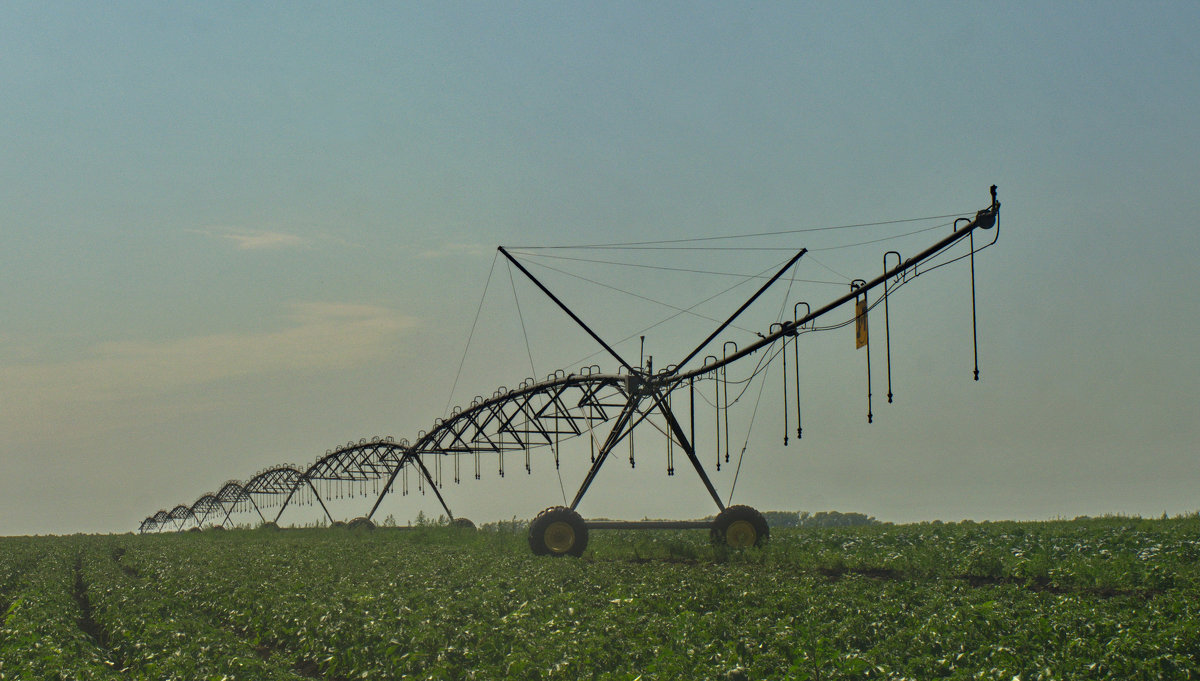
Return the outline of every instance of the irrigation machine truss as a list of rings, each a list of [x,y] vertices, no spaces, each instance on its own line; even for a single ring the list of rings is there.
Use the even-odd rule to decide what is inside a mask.
[[[264,526],[275,527],[285,509],[299,497],[318,502],[330,524],[369,529],[384,497],[399,486],[407,495],[411,471],[420,490],[431,489],[452,525],[474,528],[470,520],[455,517],[441,491],[443,461],[450,461],[455,484],[462,480],[462,457],[471,457],[475,479],[480,479],[481,455],[499,456],[501,476],[505,453],[524,452],[527,470],[530,450],[551,445],[557,461],[559,440],[585,435],[592,440],[591,464],[572,500],[566,505],[549,507],[530,521],[529,544],[534,553],[555,556],[583,554],[590,531],[609,529],[709,529],[714,541],[734,547],[761,545],[770,537],[767,522],[759,511],[744,505],[725,505],[695,451],[695,384],[699,380],[716,377],[730,365],[780,342],[785,364],[785,400],[787,392],[786,361],[789,342],[795,348],[800,333],[814,328],[817,319],[853,302],[857,319],[866,316],[870,292],[883,287],[875,302],[883,302],[886,316],[888,294],[896,285],[916,277],[920,266],[965,239],[970,243],[973,332],[974,328],[974,253],[997,242],[1000,205],[992,185],[990,206],[955,221],[952,232],[906,260],[893,250],[883,256],[883,272],[873,280],[855,279],[848,292],[815,309],[804,303],[796,303],[792,320],[771,325],[756,341],[740,348],[728,341],[721,355],[700,355],[749,307],[807,252],[800,249],[726,320],[676,363],[658,371],[629,363],[502,246],[497,250],[618,362],[616,373],[605,373],[595,364],[575,373],[557,372],[542,380],[529,379],[516,389],[500,388],[489,397],[477,397],[467,408],[457,408],[411,441],[386,438],[361,439],[330,451],[307,468],[289,464],[263,470],[244,483],[231,479],[217,492],[202,495],[194,504],[160,511],[140,522],[140,533],[228,525],[234,512],[253,512]],[[682,452],[718,508],[712,521],[617,521],[584,519],[576,510],[616,447],[653,416],[667,434],[668,474],[674,474],[672,452]],[[324,501],[349,489],[365,491],[376,498],[368,512],[345,523],[336,520]],[[687,428],[672,408],[671,394],[681,390],[690,392]],[[992,230],[993,238],[977,250],[974,240],[976,230]],[[602,439],[595,434],[605,425],[607,430]],[[976,351],[975,381],[980,378]],[[891,396],[889,340],[889,402]],[[872,418],[868,391],[868,421]]]

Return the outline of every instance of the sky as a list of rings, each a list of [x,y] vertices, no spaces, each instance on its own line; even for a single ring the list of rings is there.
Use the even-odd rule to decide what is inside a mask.
[[[971,276],[966,259],[916,278],[888,300],[894,403],[888,404],[878,308],[871,314],[872,423],[867,423],[866,357],[847,328],[801,337],[803,439],[783,445],[782,368],[773,362],[730,411],[733,461],[715,472],[711,407],[700,407],[697,449],[722,497],[762,509],[859,512],[895,522],[1064,518],[1111,513],[1170,515],[1200,510],[1200,369],[1193,348],[1200,325],[1195,217],[1200,211],[1200,7],[1194,3],[167,3],[12,2],[0,12],[0,535],[135,531],[143,518],[284,462],[307,466],[332,447],[367,436],[413,438],[456,405],[560,368],[616,364],[495,251],[505,245],[625,357],[652,355],[659,368],[680,359],[743,301],[757,282],[724,275],[771,272],[801,247],[811,251],[720,339],[745,344],[799,300],[820,304],[846,292],[849,279],[876,277],[885,250],[914,253],[950,231],[947,220],[812,232],[799,230],[967,213],[986,207],[994,183],[1002,204],[999,240],[974,258],[980,381],[972,380]],[[618,457],[603,470],[579,509],[587,517],[702,517],[716,508],[693,473],[665,476],[663,437],[652,431],[636,435],[637,468]],[[455,514],[481,521],[528,517],[571,496],[587,466],[578,448],[555,470],[547,452],[535,451],[532,475],[513,459],[503,480],[488,460],[483,478],[442,489]],[[542,250],[536,247],[764,234],[708,243],[765,250],[653,251]],[[388,495],[379,511],[404,521],[441,511],[430,495]],[[741,281],[742,286],[661,327],[654,323]],[[343,518],[364,514],[373,498],[335,504]],[[298,525],[319,517],[306,507],[283,518]],[[746,380],[753,365],[740,363],[730,377]]]

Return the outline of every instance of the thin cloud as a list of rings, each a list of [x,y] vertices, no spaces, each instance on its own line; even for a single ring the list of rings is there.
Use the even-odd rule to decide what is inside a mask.
[[[203,234],[210,237],[233,242],[237,250],[276,250],[292,248],[306,248],[311,244],[310,240],[300,236],[283,232],[256,230],[227,230],[206,229],[202,230],[188,230],[193,232]]]
[[[107,342],[95,345],[86,357],[54,363],[10,363],[0,366],[0,380],[9,395],[21,395],[23,399],[10,401],[1,420],[14,427],[63,411],[67,405],[100,404],[116,401],[146,400],[226,379],[254,375],[313,372],[358,367],[394,354],[400,338],[419,324],[416,319],[386,307],[332,303],[307,303],[291,306],[285,327],[266,332],[213,334],[160,341]]]
[[[260,232],[251,234],[230,234],[225,237],[232,240],[237,244],[238,250],[270,250],[283,248],[304,247],[308,245],[308,240],[295,235],[277,232]]]

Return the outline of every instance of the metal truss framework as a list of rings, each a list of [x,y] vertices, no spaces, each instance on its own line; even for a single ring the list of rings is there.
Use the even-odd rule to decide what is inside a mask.
[[[523,451],[528,471],[530,450],[544,446],[553,450],[557,466],[559,444],[564,440],[585,435],[592,439],[592,464],[569,506],[575,511],[614,448],[632,434],[638,426],[652,419],[668,436],[669,446],[682,450],[720,511],[725,508],[693,447],[694,422],[689,436],[671,408],[671,393],[686,386],[691,391],[695,381],[714,376],[725,367],[779,341],[786,342],[821,317],[850,302],[865,301],[869,291],[883,285],[885,306],[889,282],[894,284],[916,276],[918,266],[964,239],[973,239],[974,231],[996,227],[999,206],[993,185],[991,203],[955,231],[906,261],[892,250],[884,256],[884,273],[869,281],[857,280],[848,293],[815,310],[799,302],[794,320],[775,324],[757,341],[720,357],[708,355],[701,366],[690,369],[685,367],[806,252],[801,250],[720,326],[678,363],[654,374],[631,365],[502,247],[498,250],[622,365],[616,374],[602,372],[594,365],[572,374],[559,371],[538,382],[530,379],[515,389],[500,388],[487,398],[478,395],[467,408],[457,408],[411,442],[389,438],[363,439],[329,451],[309,467],[281,466],[262,471],[244,483],[230,480],[217,492],[204,494],[190,506],[181,505],[145,518],[138,531],[184,530],[220,518],[214,525],[227,526],[233,513],[253,510],[262,522],[276,522],[297,496],[306,494],[319,503],[330,523],[336,522],[325,502],[337,485],[376,485],[379,493],[365,518],[371,519],[400,476],[405,494],[409,469],[416,473],[418,485],[432,489],[448,518],[455,519],[441,492],[443,460],[452,464],[454,483],[461,480],[461,458],[470,457],[475,478],[479,479],[482,455],[493,455],[498,458],[500,475],[504,476],[504,455]],[[279,507],[272,521],[262,512],[265,507]],[[895,255],[895,264],[889,267],[889,256]]]

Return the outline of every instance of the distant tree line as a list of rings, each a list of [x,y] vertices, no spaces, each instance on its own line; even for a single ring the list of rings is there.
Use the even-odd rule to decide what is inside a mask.
[[[799,527],[812,528],[860,526],[882,524],[876,518],[860,513],[852,512],[846,513],[835,511],[823,511],[812,513],[805,511],[767,511],[762,513],[771,527]]]

